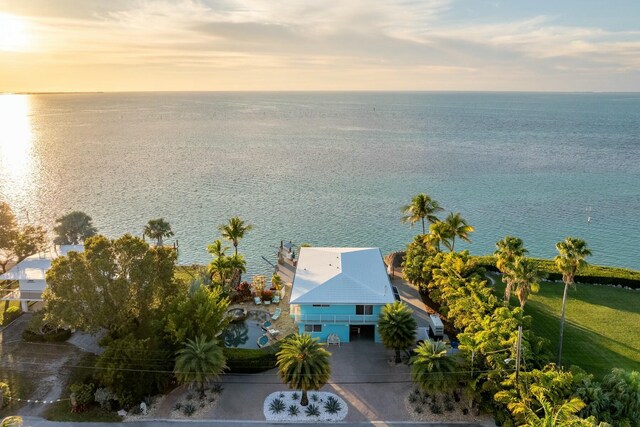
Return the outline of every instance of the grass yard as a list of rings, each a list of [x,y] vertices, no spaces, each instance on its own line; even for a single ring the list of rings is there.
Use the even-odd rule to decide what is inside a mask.
[[[114,412],[106,411],[95,405],[82,412],[76,413],[72,413],[70,404],[71,403],[67,400],[49,404],[43,415],[45,419],[61,422],[121,422],[123,419]]]
[[[599,377],[603,376],[616,367],[628,370],[640,370],[640,291],[592,285],[578,285],[576,290],[570,288],[568,293],[563,351],[563,364],[567,366],[574,364]],[[554,358],[557,352],[561,306],[564,284],[552,282],[543,282],[539,293],[531,296],[525,307],[525,313],[533,317],[532,329],[537,334],[550,340]],[[492,276],[497,278],[497,295],[503,295],[504,287],[497,276]],[[518,305],[517,298],[512,298],[511,305]]]

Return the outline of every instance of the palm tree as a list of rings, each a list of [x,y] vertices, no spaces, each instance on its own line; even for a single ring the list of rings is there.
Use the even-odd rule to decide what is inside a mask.
[[[438,212],[443,211],[438,202],[432,199],[428,195],[421,193],[412,198],[411,203],[402,207],[402,210],[405,215],[401,219],[402,223],[409,223],[412,227],[416,222],[421,221],[423,234],[426,234],[425,221],[425,217],[430,224],[439,220],[434,214]]]
[[[458,237],[463,240],[467,242],[472,242],[469,238],[469,234],[475,231],[474,227],[468,225],[467,221],[461,217],[460,213],[455,213],[451,212],[447,217],[444,222],[449,228],[451,239],[451,244],[450,251],[454,252],[455,238]]]
[[[441,341],[425,341],[416,347],[414,356],[410,359],[412,380],[417,383],[420,388],[429,393],[438,392],[446,392],[452,390],[456,385],[456,380],[455,373],[457,368],[457,364],[456,360],[447,355],[447,350],[445,344]]]
[[[496,266],[503,274],[503,281],[505,285],[505,292],[504,299],[507,305],[509,304],[512,289],[514,285],[511,274],[509,274],[512,269],[515,258],[524,256],[528,252],[523,245],[523,241],[519,238],[511,236],[506,236],[505,238],[497,242],[496,245],[497,250],[493,253],[496,255]]]
[[[451,230],[445,222],[437,221],[431,224],[429,230],[430,231],[429,236],[425,239],[431,242],[432,244],[435,243],[436,250],[439,252],[440,250],[440,243],[445,244],[443,245],[452,251],[452,247],[449,240],[452,236]]]
[[[531,388],[532,399],[523,399],[519,401],[510,403],[506,405],[519,422],[523,422],[525,426],[537,427],[566,426],[595,425],[594,424],[586,422],[575,415],[585,406],[584,402],[578,398],[574,397],[568,400],[557,402],[550,399],[551,393],[546,389],[540,386],[533,384]],[[530,406],[530,400],[534,401],[540,409],[536,411]]]
[[[6,417],[0,421],[0,427],[21,427],[23,424],[23,420],[21,416],[10,416]]]
[[[395,350],[395,363],[401,363],[401,351],[410,347],[415,343],[417,323],[413,316],[413,311],[407,305],[400,301],[396,301],[383,307],[379,316],[378,325],[378,329],[383,343],[387,348]]]
[[[277,354],[277,364],[282,381],[288,384],[290,388],[303,391],[300,404],[303,406],[308,406],[308,401],[307,390],[318,390],[328,382],[331,373],[329,358],[332,354],[327,351],[317,338],[313,338],[307,334],[295,335],[285,339],[282,343],[280,350]]]
[[[542,277],[535,264],[525,257],[516,257],[509,275],[511,276],[510,280],[516,285],[515,293],[519,300],[521,307],[523,310],[530,294],[538,292],[540,287],[539,283]]]
[[[252,230],[253,226],[250,224],[246,224],[242,219],[237,216],[231,218],[227,224],[224,224],[219,227],[219,230],[223,238],[233,243],[235,250],[235,254],[238,255],[238,244],[240,239],[244,238],[246,232]]]
[[[215,243],[208,246],[207,249],[210,254],[216,258],[221,258],[226,256],[226,251],[230,248],[227,246],[223,246],[222,240],[218,239],[213,242]]]
[[[591,251],[588,249],[587,244],[584,240],[570,237],[567,237],[565,240],[556,244],[556,248],[559,253],[554,260],[557,268],[562,274],[562,278],[565,285],[562,304],[559,343],[557,365],[561,366],[565,313],[567,296],[569,285],[575,285],[574,280],[577,273],[588,265],[585,258],[591,255]]]
[[[75,211],[56,219],[56,225],[54,229],[56,236],[54,239],[54,244],[59,245],[77,245],[82,243],[88,238],[95,235],[97,233],[97,229],[92,225],[92,218],[83,212],[79,211]]]
[[[171,225],[162,218],[150,220],[144,228],[143,235],[150,238],[156,240],[156,246],[160,247],[163,246],[163,238],[173,236],[174,234],[171,229]]]
[[[188,339],[184,348],[178,351],[177,354],[174,371],[178,380],[184,383],[188,382],[199,386],[201,396],[204,396],[204,387],[206,382],[216,378],[227,368],[226,361],[222,348],[213,340],[208,340],[204,334],[194,340]]]

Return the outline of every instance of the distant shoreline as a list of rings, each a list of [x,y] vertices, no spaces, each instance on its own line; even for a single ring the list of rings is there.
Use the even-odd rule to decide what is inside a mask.
[[[404,93],[409,94],[429,93],[440,94],[454,93],[467,94],[543,94],[552,95],[556,94],[561,95],[573,94],[577,95],[624,94],[631,94],[635,95],[640,94],[640,91],[529,91],[510,91],[456,90],[144,90],[140,91],[133,90],[129,91],[29,91],[7,92],[0,92],[0,95],[58,95],[81,94],[142,94],[146,93],[150,94],[155,93],[280,93],[284,94],[291,93],[330,94],[351,93],[392,94],[400,94]]]

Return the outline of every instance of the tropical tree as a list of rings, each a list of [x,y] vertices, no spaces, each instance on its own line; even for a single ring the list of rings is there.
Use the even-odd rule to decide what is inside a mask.
[[[23,424],[23,418],[20,416],[10,416],[3,418],[0,422],[0,427],[21,427]]]
[[[502,281],[505,285],[504,301],[509,304],[512,289],[514,285],[510,272],[513,268],[513,264],[516,258],[524,256],[528,252],[523,245],[523,241],[519,238],[511,236],[506,236],[505,238],[497,242],[496,245],[497,250],[494,253],[496,257],[496,266],[503,275]]]
[[[46,308],[46,321],[56,326],[94,332],[104,328],[113,336],[122,336],[134,329],[138,335],[151,329],[157,318],[163,318],[177,291],[174,271],[176,260],[175,251],[161,247],[151,247],[140,238],[126,235],[114,240],[98,235],[85,240],[85,252],[70,251],[66,256],[56,258],[46,276],[47,286],[43,295]]]
[[[250,224],[246,224],[244,220],[237,216],[230,218],[229,223],[219,226],[219,230],[223,238],[233,243],[235,250],[235,255],[238,255],[238,247],[239,241],[244,237],[246,233],[252,230],[253,226]]]
[[[401,350],[405,350],[415,344],[417,323],[413,316],[413,312],[407,305],[400,301],[396,301],[383,307],[379,316],[378,325],[378,329],[383,343],[387,348],[395,350],[395,363],[401,363]]]
[[[460,213],[455,213],[451,212],[444,221],[449,229],[449,234],[451,237],[450,251],[453,252],[455,244],[455,238],[458,237],[463,240],[467,242],[472,242],[469,238],[469,234],[475,231],[474,227],[470,226],[465,219],[461,217]]]
[[[229,298],[225,296],[222,287],[209,287],[199,279],[195,279],[190,287],[190,291],[183,293],[176,297],[165,318],[166,323],[164,329],[168,336],[168,340],[175,345],[204,336],[209,340],[218,338],[226,329],[230,320],[226,313],[229,306]]]
[[[227,368],[226,361],[222,348],[213,340],[203,335],[202,336],[187,340],[185,347],[178,351],[177,354],[174,371],[178,380],[183,383],[191,383],[197,385],[202,396],[204,396],[205,384],[210,381],[216,378]]]
[[[92,223],[92,218],[83,212],[79,211],[75,211],[56,219],[56,225],[54,229],[56,236],[53,242],[57,245],[77,245],[82,243],[89,237],[96,235],[97,230]]]
[[[457,380],[456,376],[457,364],[456,360],[450,356],[447,356],[447,350],[445,344],[441,341],[424,341],[417,346],[415,350],[415,355],[410,359],[412,380],[417,383],[420,388],[429,393],[440,392],[446,392],[455,388]]]
[[[436,250],[439,252],[441,249],[440,245],[441,243],[451,251],[452,247],[450,242],[453,236],[451,230],[448,225],[444,222],[440,221],[436,221],[430,225],[429,230],[429,234],[425,236],[425,243],[429,245],[435,246]]]
[[[271,285],[274,289],[279,290],[281,289],[284,283],[281,277],[278,273],[274,273],[271,278]]]
[[[535,401],[540,408],[538,411],[534,410],[528,400],[523,400],[509,403],[507,406],[517,420],[526,426],[537,427],[570,426],[592,425],[581,419],[576,415],[585,405],[579,398],[574,397],[567,400],[555,401],[549,395],[549,391],[543,387],[533,384],[530,391],[531,399]]]
[[[439,220],[435,214],[444,210],[440,206],[438,202],[434,200],[429,196],[423,193],[421,193],[412,198],[411,203],[402,207],[402,211],[405,215],[401,218],[402,223],[409,223],[412,227],[416,222],[420,221],[422,226],[422,234],[426,234],[425,219],[431,223],[433,223]]]
[[[581,270],[587,266],[585,258],[591,255],[591,251],[588,249],[587,244],[584,240],[570,237],[567,237],[565,240],[556,244],[556,248],[559,253],[554,259],[556,267],[562,274],[562,278],[565,285],[563,296],[561,314],[560,333],[557,363],[561,367],[565,313],[568,289],[570,285],[575,285],[575,277]]]
[[[530,294],[538,292],[540,287],[541,274],[534,263],[525,257],[516,257],[512,266],[507,274],[511,283],[515,284],[515,293],[520,303],[521,307],[523,310]]]
[[[171,225],[162,218],[150,220],[144,228],[143,235],[152,239],[156,239],[156,246],[163,246],[163,238],[167,238],[173,236],[174,234],[171,229]]]
[[[6,272],[8,264],[12,261],[16,263],[31,255],[46,249],[47,243],[46,231],[42,227],[27,224],[23,226],[18,225],[14,214],[10,207],[7,203],[3,202],[0,205],[0,273]]]
[[[327,351],[317,338],[313,338],[307,334],[302,334],[289,337],[284,340],[279,351],[276,355],[279,374],[283,382],[288,384],[290,388],[302,391],[301,402],[301,406],[308,406],[308,401],[307,390],[318,390],[328,382],[331,373],[329,358],[332,354]]]

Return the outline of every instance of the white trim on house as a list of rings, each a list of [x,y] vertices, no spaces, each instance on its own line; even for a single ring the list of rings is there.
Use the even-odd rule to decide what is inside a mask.
[[[290,304],[385,304],[394,302],[394,297],[381,252],[379,248],[344,248],[322,247],[302,247],[300,251],[291,293]]]

